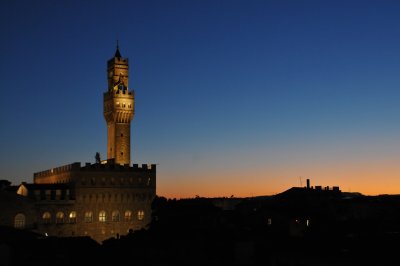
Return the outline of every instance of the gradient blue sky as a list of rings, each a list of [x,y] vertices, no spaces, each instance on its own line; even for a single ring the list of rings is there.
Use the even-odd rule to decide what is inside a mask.
[[[300,179],[311,178],[313,185],[339,185],[344,191],[359,191],[367,194],[400,193],[400,1],[299,1],[242,1],[236,0],[216,1],[18,1],[7,0],[0,3],[1,58],[0,63],[1,94],[0,101],[0,179],[8,179],[14,182],[31,181],[34,172],[74,162],[93,162],[96,150],[106,156],[106,126],[102,113],[102,95],[106,88],[106,61],[113,56],[118,37],[122,55],[130,59],[130,86],[136,91],[136,115],[132,125],[132,156],[135,163],[158,163],[158,194],[170,197],[269,195],[300,184]]]

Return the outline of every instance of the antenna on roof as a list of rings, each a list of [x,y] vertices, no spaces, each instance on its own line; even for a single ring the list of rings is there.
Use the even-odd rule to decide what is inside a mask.
[[[303,187],[302,182],[302,178],[303,177],[299,176],[300,187]]]

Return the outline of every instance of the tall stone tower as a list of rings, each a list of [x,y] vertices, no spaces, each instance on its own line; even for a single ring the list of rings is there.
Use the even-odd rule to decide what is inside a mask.
[[[108,90],[104,94],[104,116],[107,123],[107,159],[114,159],[116,164],[130,164],[130,124],[134,116],[135,109],[134,102],[134,91],[129,89],[128,85],[129,79],[129,66],[128,59],[122,57],[117,43],[117,48],[114,57],[107,61]]]

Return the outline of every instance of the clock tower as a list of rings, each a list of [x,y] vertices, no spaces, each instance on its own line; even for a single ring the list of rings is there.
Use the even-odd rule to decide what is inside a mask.
[[[130,125],[135,113],[134,91],[128,88],[129,76],[129,66],[128,59],[122,57],[117,43],[117,48],[114,57],[107,61],[107,68],[108,90],[104,94],[104,115],[107,125],[107,159],[114,159],[116,164],[130,164]]]

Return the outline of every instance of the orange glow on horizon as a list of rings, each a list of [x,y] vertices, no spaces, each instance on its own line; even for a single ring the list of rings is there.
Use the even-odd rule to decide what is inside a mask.
[[[280,193],[292,187],[300,187],[300,179],[302,183],[305,187],[307,178],[311,180],[311,186],[321,185],[322,186],[339,186],[342,192],[359,192],[365,195],[394,194],[400,194],[400,167],[398,167],[392,162],[379,162],[371,163],[363,162],[346,165],[329,165],[309,167],[304,166],[284,169],[244,169],[241,171],[220,171],[210,174],[210,172],[198,173],[159,173],[157,188],[157,194],[169,198],[193,198],[197,196],[204,197],[246,197],[272,195]]]

